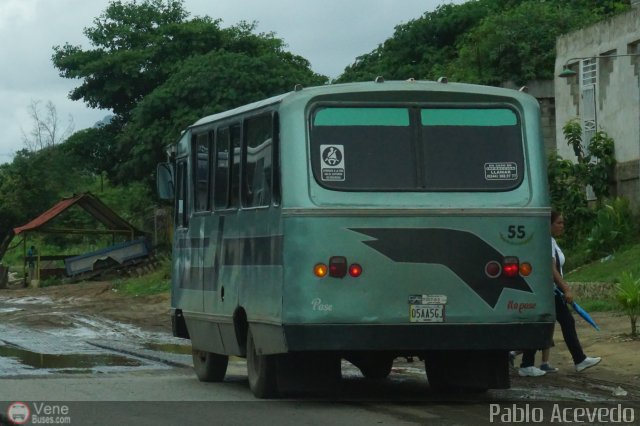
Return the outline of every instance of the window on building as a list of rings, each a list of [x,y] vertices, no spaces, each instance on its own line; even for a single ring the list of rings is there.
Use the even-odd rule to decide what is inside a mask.
[[[597,57],[586,59],[581,61],[581,70],[580,74],[581,78],[582,110],[582,127],[583,131],[582,146],[584,153],[588,152],[588,146],[590,141],[595,134],[597,126],[596,113],[596,99],[597,69]]]

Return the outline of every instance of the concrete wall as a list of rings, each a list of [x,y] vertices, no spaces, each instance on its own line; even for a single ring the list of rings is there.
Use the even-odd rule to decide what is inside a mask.
[[[617,182],[616,186],[617,194],[627,196],[636,210],[640,209],[640,169],[638,165],[640,161],[640,57],[621,56],[610,58],[597,58],[596,111],[597,128],[604,131],[615,140],[615,159],[620,163],[616,172]],[[570,119],[581,116],[584,109],[581,89],[579,60],[573,58],[640,53],[640,8],[635,8],[630,12],[558,38],[556,45],[555,81],[556,135],[558,153],[565,158],[575,159],[571,148],[566,144],[561,127]],[[557,77],[566,63],[579,75],[568,78]]]

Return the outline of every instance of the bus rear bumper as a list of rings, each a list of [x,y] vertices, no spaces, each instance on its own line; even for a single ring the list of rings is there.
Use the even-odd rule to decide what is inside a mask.
[[[474,324],[422,324],[382,325],[340,324],[286,324],[282,326],[288,351],[377,351],[416,352],[434,350],[514,350],[539,349],[551,347],[553,338],[554,322],[542,323]]]

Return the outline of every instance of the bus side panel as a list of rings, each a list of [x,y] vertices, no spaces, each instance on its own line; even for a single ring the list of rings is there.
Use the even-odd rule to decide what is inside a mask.
[[[514,335],[528,323],[546,324],[541,328],[546,330],[555,322],[550,267],[550,246],[547,217],[435,217],[292,217],[285,219],[285,263],[284,321],[287,325],[342,330],[351,336],[343,340],[357,345],[358,340],[381,339],[381,332],[408,331],[405,344],[399,336],[393,336],[393,341],[409,347],[425,349],[442,347],[442,342],[435,341],[429,336],[446,336],[453,341],[457,338],[454,334],[466,328],[483,334],[473,338],[473,343],[463,336],[459,338],[460,345],[475,345],[478,349],[513,348],[514,341],[497,341]],[[492,260],[502,261],[507,256],[514,256],[533,265],[531,276],[490,279],[485,272],[485,265]],[[331,256],[345,256],[348,264],[359,263],[364,271],[359,278],[315,277],[312,272],[316,263],[328,263]],[[440,305],[442,317],[425,322],[410,322],[410,304]],[[529,346],[548,340],[548,336],[524,336],[520,342]],[[508,232],[512,225],[526,234],[520,239]],[[393,349],[381,342],[379,349]]]

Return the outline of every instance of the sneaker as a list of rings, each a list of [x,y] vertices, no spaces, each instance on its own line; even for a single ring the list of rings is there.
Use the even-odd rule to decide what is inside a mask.
[[[583,361],[577,364],[575,364],[575,369],[578,373],[586,369],[596,365],[601,361],[601,357],[586,357]]]
[[[550,365],[549,363],[544,363],[540,365],[540,370],[544,371],[546,373],[555,373],[559,371],[559,369]]]
[[[542,376],[546,374],[546,372],[533,366],[529,366],[531,367],[523,367],[519,368],[518,373],[520,376],[525,377],[535,377]]]

